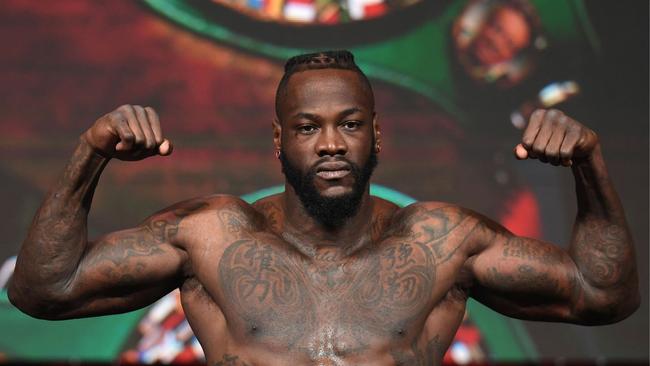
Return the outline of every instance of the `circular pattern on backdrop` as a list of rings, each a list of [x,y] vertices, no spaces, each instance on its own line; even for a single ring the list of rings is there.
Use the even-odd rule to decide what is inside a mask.
[[[150,6],[182,24],[189,19],[199,19],[210,27],[216,26],[225,28],[225,32],[232,32],[261,41],[292,48],[345,48],[360,44],[385,40],[403,33],[440,14],[453,0],[426,1],[422,0],[252,0],[245,1],[225,0],[170,0],[163,2],[145,0]]]
[[[546,41],[542,34],[540,19],[534,6],[526,0],[473,0],[468,4],[454,22],[452,29],[452,40],[457,58],[466,73],[477,82],[488,84],[495,84],[501,87],[510,87],[524,80],[535,67],[539,52],[546,47]]]

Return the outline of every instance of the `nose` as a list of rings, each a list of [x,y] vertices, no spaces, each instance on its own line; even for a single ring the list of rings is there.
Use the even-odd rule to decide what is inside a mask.
[[[324,127],[320,133],[316,147],[316,152],[319,157],[327,156],[344,155],[347,153],[347,145],[343,137],[340,132],[337,128],[328,127]]]

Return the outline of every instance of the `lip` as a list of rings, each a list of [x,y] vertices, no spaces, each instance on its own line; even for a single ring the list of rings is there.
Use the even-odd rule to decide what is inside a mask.
[[[333,180],[340,179],[346,176],[350,173],[350,166],[348,163],[341,161],[335,161],[331,162],[325,162],[318,165],[316,169],[316,175],[323,179],[328,180]]]
[[[323,179],[328,180],[333,180],[340,179],[346,176],[350,173],[350,170],[324,170],[316,173],[316,175]]]
[[[343,161],[333,161],[329,162],[324,162],[320,164],[316,167],[316,171],[318,172],[325,171],[329,171],[350,170],[350,165],[347,163]]]

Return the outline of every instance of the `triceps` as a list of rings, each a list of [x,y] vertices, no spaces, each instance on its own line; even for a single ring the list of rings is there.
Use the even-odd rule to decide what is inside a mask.
[[[201,201],[194,201],[173,206],[169,209],[153,215],[136,228],[124,230],[109,234],[90,243],[71,286],[81,292],[90,291],[96,293],[105,289],[134,288],[142,286],[155,286],[159,284],[164,287],[179,286],[184,274],[184,265],[187,255],[179,238],[181,221],[192,213],[205,207],[208,203]]]

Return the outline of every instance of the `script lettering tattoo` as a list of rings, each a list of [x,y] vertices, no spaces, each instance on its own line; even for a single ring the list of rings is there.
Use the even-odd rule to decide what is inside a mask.
[[[515,258],[538,262],[547,265],[558,265],[562,264],[562,253],[549,247],[532,242],[524,238],[516,237],[513,236],[508,238],[503,247],[503,257],[508,258]]]
[[[324,281],[328,289],[330,290],[346,284],[348,277],[345,273],[350,271],[346,269],[346,264],[343,260],[343,255],[339,252],[332,250],[323,250],[314,255],[312,264],[307,266],[306,267],[312,281],[316,286]]]
[[[240,360],[238,356],[225,353],[220,361],[215,362],[212,366],[246,366],[250,365]]]
[[[489,268],[488,273],[489,279],[492,288],[507,291],[515,291],[524,293],[537,294],[541,296],[550,294],[559,295],[563,293],[563,289],[561,287],[558,279],[546,272],[542,272],[530,265],[523,264],[518,266],[515,272],[501,272],[495,267]]]
[[[105,240],[95,243],[89,254],[87,261],[84,265],[89,268],[99,266],[100,270],[109,280],[124,284],[133,284],[135,278],[134,274],[142,274],[145,270],[145,263],[136,259],[140,257],[150,257],[165,254],[160,244],[173,242],[178,233],[178,229],[182,220],[194,212],[206,207],[208,203],[201,201],[191,201],[193,202],[179,204],[168,213],[162,214],[160,218],[146,222],[142,227],[122,232],[118,235],[108,236]]]

